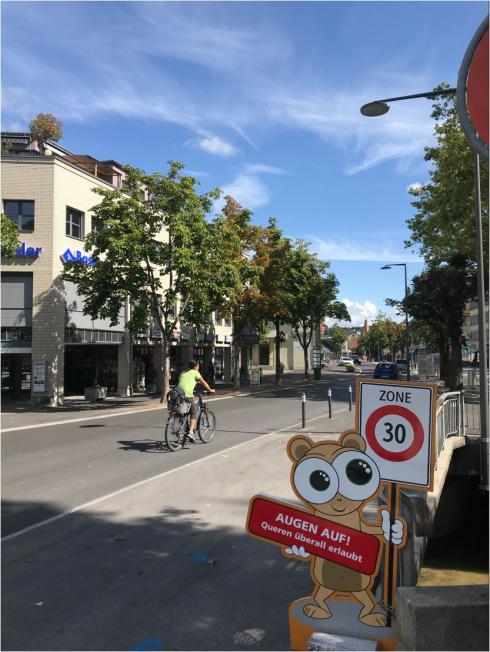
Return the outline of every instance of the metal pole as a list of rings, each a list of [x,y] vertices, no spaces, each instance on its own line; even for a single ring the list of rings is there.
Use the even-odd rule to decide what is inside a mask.
[[[329,417],[330,418],[332,418],[332,405],[331,401],[332,393],[330,388],[328,388],[327,396],[328,396]]]
[[[302,429],[305,429],[306,425],[306,395],[304,392],[302,395]]]
[[[350,385],[348,389],[349,395],[349,411],[352,411],[352,388]]]
[[[478,300],[479,358],[480,384],[480,415],[481,435],[483,447],[482,453],[487,449],[482,461],[482,484],[488,488],[488,398],[487,375],[487,359],[485,307],[484,264],[481,207],[481,195],[479,154],[475,152],[474,157],[475,199],[475,224],[477,255],[477,278]]]
[[[409,326],[408,313],[407,298],[408,294],[407,279],[407,269],[406,264],[403,264],[404,268],[405,295],[405,308],[406,330],[406,346],[407,368],[407,381],[410,381],[410,363],[409,340]]]

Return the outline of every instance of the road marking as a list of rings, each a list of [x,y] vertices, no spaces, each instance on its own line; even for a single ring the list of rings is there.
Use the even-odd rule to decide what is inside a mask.
[[[95,419],[109,418],[131,414],[135,414],[158,409],[163,410],[167,410],[161,403],[160,405],[143,408],[130,409],[123,412],[120,412],[73,419],[69,419],[43,423],[35,425],[22,426],[2,429],[2,433],[25,430],[31,429],[35,429],[60,425],[79,422],[97,420]],[[247,396],[251,394],[246,393],[239,395],[229,395],[208,399],[209,402],[213,401],[224,400],[237,397],[238,396]]]
[[[162,404],[145,408],[141,408],[129,409],[123,412],[104,414],[94,416],[48,422],[35,425],[20,426],[2,429],[2,433],[49,427],[79,422],[97,420],[95,419],[109,418],[131,414],[135,414],[158,409],[165,410]],[[263,392],[257,392],[253,391],[210,398],[206,400],[210,402],[248,396],[261,396]],[[284,389],[296,389],[291,386],[273,386],[265,391],[274,391]],[[305,386],[310,386],[314,383],[309,383]]]
[[[1,540],[2,543],[13,539],[23,534],[25,534],[45,525],[52,523],[63,518],[130,490],[144,485],[148,483],[194,465],[201,463],[217,456],[258,441],[266,437],[272,436],[288,430],[292,430],[303,424],[299,422],[294,424],[286,426],[270,433],[265,434],[251,440],[248,440],[198,459],[137,482],[73,508],[60,514],[31,525],[21,530],[5,536]],[[319,416],[306,420],[307,423],[315,421],[322,418],[326,418],[326,413]],[[337,414],[348,410],[347,406],[336,411],[331,414]]]

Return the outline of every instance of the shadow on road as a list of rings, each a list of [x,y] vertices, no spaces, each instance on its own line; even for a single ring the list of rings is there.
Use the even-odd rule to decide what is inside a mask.
[[[287,609],[292,600],[310,592],[309,564],[284,559],[276,547],[253,539],[240,527],[212,524],[196,509],[179,509],[170,506],[174,497],[162,495],[159,510],[149,510],[148,515],[121,522],[121,514],[77,512],[3,544],[2,603],[3,620],[2,649],[15,650],[136,650],[151,641],[154,650],[243,650],[243,640],[251,642],[255,650],[289,650]],[[40,518],[56,518],[61,513],[54,504],[4,501],[6,511],[37,510]],[[215,510],[221,510],[217,499]]]

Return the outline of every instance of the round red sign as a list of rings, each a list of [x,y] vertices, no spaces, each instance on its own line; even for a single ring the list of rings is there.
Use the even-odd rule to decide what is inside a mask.
[[[473,149],[487,160],[489,159],[488,151],[489,141],[489,30],[487,17],[481,24],[475,33],[464,56],[459,72],[457,90],[457,107],[462,127]]]
[[[410,410],[404,407],[396,405],[387,405],[374,410],[366,422],[365,429],[366,439],[373,452],[383,459],[394,462],[405,462],[416,456],[423,446],[424,438],[424,432],[422,424],[419,418]],[[407,448],[398,452],[389,450],[381,445],[376,436],[376,426],[380,419],[393,415],[402,417],[409,422],[413,430],[413,440]]]

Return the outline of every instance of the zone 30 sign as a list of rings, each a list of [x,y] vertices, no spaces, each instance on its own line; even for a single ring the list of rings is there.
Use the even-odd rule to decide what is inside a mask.
[[[435,423],[435,387],[427,383],[408,383],[398,384],[370,379],[358,379],[358,395],[357,417],[358,431],[366,441],[366,452],[377,464],[381,479],[406,485],[410,485],[420,489],[431,490],[433,478],[433,462],[434,448],[432,435]]]

